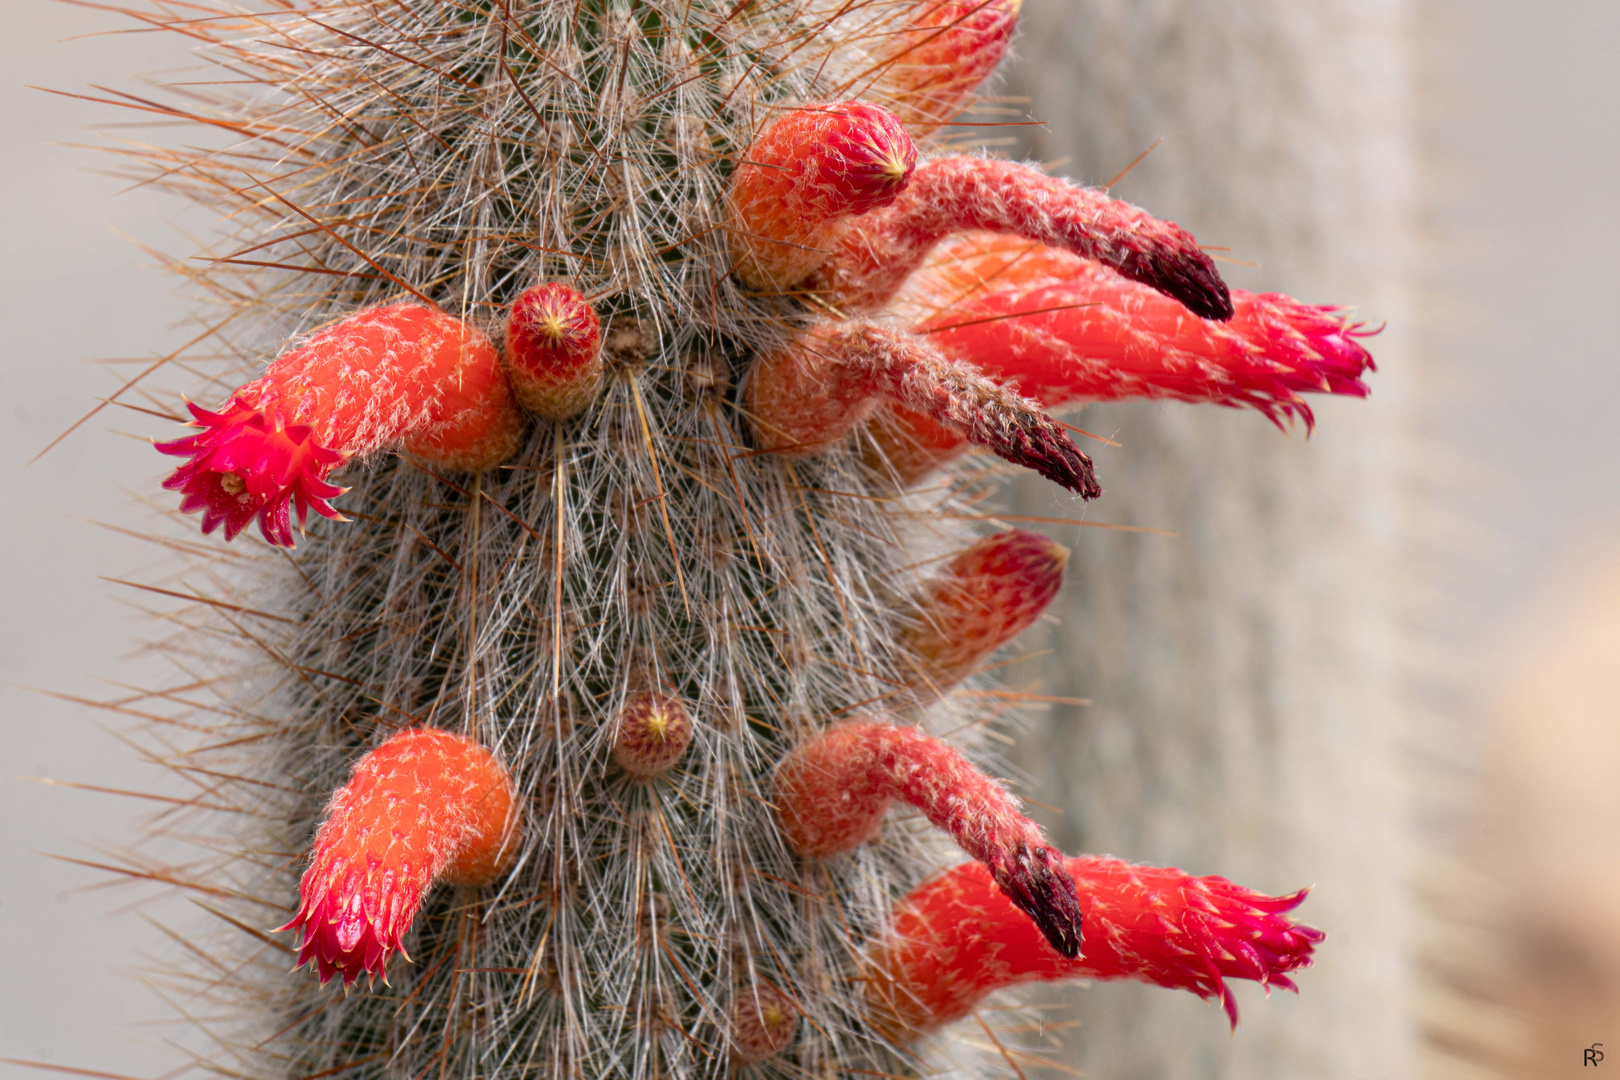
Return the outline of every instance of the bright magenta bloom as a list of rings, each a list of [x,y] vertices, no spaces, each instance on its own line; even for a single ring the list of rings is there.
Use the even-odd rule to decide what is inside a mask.
[[[309,425],[279,426],[266,419],[262,413],[233,400],[217,413],[188,402],[195,424],[206,429],[198,434],[154,445],[160,452],[190,458],[163,483],[165,489],[182,492],[181,510],[185,513],[203,511],[202,531],[206,534],[223,525],[226,539],[231,540],[256,517],[265,540],[274,545],[294,547],[291,526],[293,509],[302,527],[310,510],[333,520],[342,517],[327,501],[345,490],[324,480],[327,475],[346,455],[320,445]]]

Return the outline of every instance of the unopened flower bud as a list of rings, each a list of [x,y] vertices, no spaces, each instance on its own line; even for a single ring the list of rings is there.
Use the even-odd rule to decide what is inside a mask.
[[[678,697],[655,691],[644,691],[631,695],[619,714],[613,749],[614,760],[627,772],[638,777],[650,777],[660,775],[672,767],[684,756],[693,736],[692,722],[686,707]]]
[[[600,324],[594,308],[578,291],[563,283],[547,283],[526,289],[513,303],[508,322],[505,349],[506,369],[519,405],[528,411],[550,420],[566,420],[584,411],[599,393],[603,367],[600,343]]]

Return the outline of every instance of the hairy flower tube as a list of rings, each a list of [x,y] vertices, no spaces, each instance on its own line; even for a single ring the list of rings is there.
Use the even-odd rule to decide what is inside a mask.
[[[1081,946],[1081,909],[1061,854],[1047,844],[1038,825],[1021,814],[1016,800],[946,742],[913,728],[880,723],[850,723],[830,730],[791,753],[777,769],[773,799],[784,838],[795,851],[807,857],[825,857],[851,850],[873,835],[890,804],[898,799],[918,808],[931,823],[949,832],[958,845],[982,864],[1001,893],[1029,917],[1047,942],[1064,957],[1077,957]]]
[[[942,157],[919,165],[906,189],[891,206],[843,223],[836,234],[836,253],[823,263],[808,288],[841,311],[873,310],[886,304],[941,240],[955,233],[980,230],[1013,235],[1099,262],[1178,301],[1195,315],[1223,321],[1234,314],[1229,291],[1212,261],[1185,230],[1098,190],[1082,188],[1023,164],[977,157]]]
[[[505,770],[487,750],[471,740],[437,729],[410,729],[390,737],[355,764],[351,780],[333,796],[314,841],[311,863],[300,881],[300,906],[294,918],[278,929],[302,932],[298,966],[313,963],[323,984],[340,973],[346,986],[363,974],[384,978],[388,957],[403,950],[402,941],[430,887],[437,882],[472,885],[490,884],[512,858],[518,814],[517,801]]]
[[[201,434],[155,445],[160,452],[189,459],[163,485],[183,493],[182,511],[203,510],[205,533],[223,522],[228,540],[256,516],[267,542],[292,547],[290,502],[303,523],[308,508],[330,518],[337,515],[326,501],[342,491],[325,482],[329,472],[348,457],[383,448],[398,448],[432,465],[459,470],[490,469],[515,452],[524,426],[493,346],[478,330],[461,320],[424,305],[398,304],[365,309],[322,329],[273,361],[263,376],[239,388],[217,413],[192,407],[194,425],[206,428]]]
[[[1321,931],[1285,917],[1305,899],[1306,890],[1279,898],[1256,893],[1217,876],[1195,877],[1177,869],[1134,865],[1110,857],[1080,856],[1064,860],[1077,888],[1087,927],[1083,956],[1059,956],[996,888],[991,874],[975,863],[956,866],[914,890],[897,911],[890,938],[874,952],[869,990],[875,1011],[900,1033],[919,1033],[968,1015],[992,991],[1029,982],[1077,979],[1132,979],[1220,1000],[1234,1029],[1239,1013],[1225,980],[1239,977],[1295,991],[1287,972],[1311,965],[1314,946],[1326,937]]]
[[[1031,469],[1089,500],[1101,494],[1090,458],[1076,447],[1061,424],[1045,415],[1034,403],[947,359],[923,339],[862,320],[820,323],[802,334],[791,346],[762,356],[752,369],[746,393],[749,415],[759,448],[784,455],[822,452],[887,403],[905,406],[1012,463]]]
[[[952,119],[960,111],[972,90],[989,76],[1004,56],[1015,31],[1022,0],[928,0],[911,19],[908,27],[883,54],[882,82],[891,97],[894,112],[910,130],[921,135]]]
[[[905,636],[904,643],[919,665],[917,685],[938,694],[970,674],[977,665],[1032,624],[1058,594],[1070,552],[1050,539],[1030,531],[1014,529],[984,538],[951,559],[942,572],[929,582],[921,605],[923,618]]]
[[[555,282],[529,287],[513,303],[507,325],[504,357],[508,376],[517,402],[526,410],[548,420],[566,420],[584,411],[598,394],[603,370],[600,321],[592,305],[574,287]]]
[[[1359,338],[1368,334],[1335,307],[1304,304],[1280,294],[1233,293],[1235,316],[1227,324],[1192,318],[1180,306],[1152,290],[1071,255],[1004,238],[972,236],[944,247],[897,300],[898,313],[917,314],[916,331],[943,351],[1050,408],[1075,401],[1158,398],[1255,408],[1279,426],[1297,416],[1311,429],[1315,416],[1302,394],[1318,392],[1365,398],[1369,390],[1362,377],[1376,366]],[[897,409],[873,428],[891,468],[908,483],[967,448],[966,441],[922,416]]]
[[[838,220],[889,205],[907,184],[916,165],[916,147],[898,119],[880,106],[851,101],[794,108],[765,128],[749,147],[733,176],[729,204],[729,224],[737,278],[750,288],[769,291],[787,291],[807,278],[829,255],[831,230]]]

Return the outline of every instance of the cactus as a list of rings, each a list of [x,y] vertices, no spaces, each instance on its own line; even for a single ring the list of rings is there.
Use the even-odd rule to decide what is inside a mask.
[[[228,541],[257,519],[262,540],[182,549],[231,573],[170,648],[220,703],[165,722],[198,738],[163,755],[238,814],[196,828],[203,857],[176,881],[203,894],[224,928],[196,990],[236,1010],[213,1030],[233,1072],[256,1075],[538,1076],[913,1075],[919,1038],[1002,987],[1035,979],[1138,977],[1229,1003],[1226,977],[1289,987],[1322,935],[1287,916],[1303,897],[1266,898],[1220,880],[1057,853],[998,781],[984,733],[1017,694],[987,689],[986,659],[1039,616],[1060,587],[1065,553],[1031,533],[974,534],[1001,477],[1028,468],[1088,500],[1103,494],[1091,461],[1047,407],[1104,396],[1176,396],[1310,419],[1301,392],[1361,393],[1370,359],[1335,310],[1230,292],[1189,233],[1122,202],[1016,163],[948,151],[939,139],[1010,41],[1018,0],[741,0],[274,0],[250,11],[156,2],[143,20],[198,39],[220,76],[162,110],[226,133],[223,147],[143,151],[154,175],[232,222],[201,279],[224,309],[209,327],[235,365],[190,412],[201,432],[157,445],[183,461],[165,484]]]

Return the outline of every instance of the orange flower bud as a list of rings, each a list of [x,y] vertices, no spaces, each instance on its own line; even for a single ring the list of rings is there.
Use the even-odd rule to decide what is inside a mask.
[[[984,538],[957,555],[929,585],[922,603],[923,621],[905,635],[906,650],[920,660],[919,686],[937,693],[957,683],[984,660],[1032,624],[1058,594],[1070,552],[1054,541],[1033,532],[1015,529]]]
[[[885,53],[887,63],[880,80],[893,99],[895,114],[912,130],[924,134],[958,114],[972,90],[991,74],[1002,59],[1015,31],[1022,0],[930,0],[911,21],[909,30],[897,36],[894,46]]]

